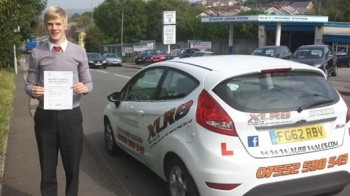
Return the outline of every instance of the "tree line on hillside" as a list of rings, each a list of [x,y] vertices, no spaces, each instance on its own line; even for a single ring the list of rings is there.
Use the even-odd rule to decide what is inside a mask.
[[[203,24],[198,15],[208,9],[203,6],[193,6],[186,0],[148,0],[147,2],[142,0],[106,0],[92,11],[80,14],[75,14],[70,18],[70,22],[75,22],[77,25],[70,26],[68,34],[70,40],[74,42],[77,38],[76,31],[81,28],[85,28],[87,35],[85,39],[85,46],[88,51],[98,51],[98,46],[101,45],[138,42],[140,40],[151,40],[162,41],[162,15],[164,11],[176,11],[176,40],[197,40],[220,39],[227,39],[229,24]],[[16,45],[19,53],[25,39],[37,35],[44,34],[44,26],[39,16],[44,10],[47,4],[47,0],[0,0],[0,37],[1,41],[0,50],[0,69],[6,67],[13,67],[13,45]],[[329,15],[329,21],[340,22],[346,22],[350,21],[350,0],[312,0],[314,7],[314,11],[315,15]],[[258,28],[256,24],[248,24],[241,23],[235,24],[234,31],[235,38],[257,38]],[[249,15],[256,14],[263,14],[263,10],[253,10],[239,13]],[[265,0],[247,0],[246,3],[271,3],[273,1]],[[282,2],[275,0],[275,3]]]

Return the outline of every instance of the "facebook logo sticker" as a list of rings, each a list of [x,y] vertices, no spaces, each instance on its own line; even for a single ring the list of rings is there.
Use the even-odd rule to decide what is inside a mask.
[[[248,147],[258,147],[259,145],[259,141],[258,136],[248,136]]]

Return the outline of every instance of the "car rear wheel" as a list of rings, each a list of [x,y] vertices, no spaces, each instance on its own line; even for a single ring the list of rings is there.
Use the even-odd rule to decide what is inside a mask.
[[[167,163],[166,172],[168,195],[171,196],[199,196],[199,193],[194,181],[192,177],[188,171],[184,163],[178,158],[173,158]]]
[[[105,137],[105,143],[107,151],[110,155],[114,155],[118,154],[121,150],[119,146],[116,144],[114,135],[112,129],[112,127],[109,121],[107,119],[107,122],[105,124],[105,129],[104,133]]]

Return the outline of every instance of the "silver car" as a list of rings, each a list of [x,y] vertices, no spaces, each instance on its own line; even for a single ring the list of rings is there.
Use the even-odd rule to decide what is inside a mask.
[[[106,59],[108,66],[122,66],[122,61],[121,56],[120,58],[117,54],[113,53],[106,53],[102,55],[104,56],[103,57]]]

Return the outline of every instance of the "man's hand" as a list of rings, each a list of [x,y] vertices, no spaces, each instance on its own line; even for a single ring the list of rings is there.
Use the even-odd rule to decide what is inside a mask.
[[[33,86],[32,90],[31,94],[32,92],[32,97],[35,98],[35,99],[44,95],[44,88],[40,86]]]
[[[78,83],[73,85],[72,88],[74,93],[77,94],[82,94],[86,95],[89,91],[87,87],[88,86],[86,86],[81,82]]]

